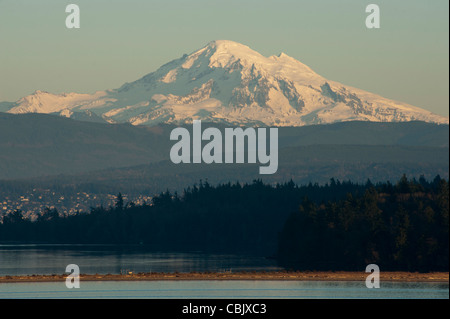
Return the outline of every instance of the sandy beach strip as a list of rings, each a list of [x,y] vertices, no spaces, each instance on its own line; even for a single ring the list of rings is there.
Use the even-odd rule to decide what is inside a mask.
[[[117,274],[80,274],[80,281],[153,281],[176,280],[283,280],[306,281],[365,281],[369,274],[364,272],[317,272],[313,271],[301,272],[286,272],[280,271],[266,272],[202,272],[180,273],[139,273]],[[380,272],[380,281],[403,282],[449,282],[449,272],[424,273],[398,272]],[[69,274],[39,275],[15,276],[0,276],[0,283],[35,282],[50,282],[65,281]]]

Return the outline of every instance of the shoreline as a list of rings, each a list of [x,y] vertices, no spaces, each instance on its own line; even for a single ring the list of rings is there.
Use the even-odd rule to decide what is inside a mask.
[[[369,273],[359,272],[337,271],[338,272],[309,271],[301,272],[268,271],[264,272],[238,272],[234,273],[204,272],[178,273],[145,273],[113,274],[80,274],[80,281],[157,281],[200,280],[270,280],[293,281],[365,281]],[[449,272],[443,272],[421,273],[401,272],[380,272],[380,281],[395,282],[434,282],[449,283]],[[65,282],[68,274],[57,275],[35,275],[13,276],[0,276],[0,283],[43,282]]]

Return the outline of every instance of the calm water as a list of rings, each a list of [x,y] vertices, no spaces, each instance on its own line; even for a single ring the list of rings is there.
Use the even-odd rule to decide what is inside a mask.
[[[449,283],[399,283],[381,282],[381,289],[367,289],[364,282],[267,281],[255,281],[152,281],[130,282],[81,282],[81,289],[67,289],[64,282],[38,283],[0,283],[0,298],[141,298],[300,298],[304,299],[321,298],[355,298],[424,299],[449,298]],[[90,274],[118,274],[130,271],[135,272],[157,272],[226,271],[279,270],[274,260],[258,256],[250,256],[192,253],[163,253],[143,251],[135,247],[120,249],[109,246],[0,245],[0,275],[65,274],[65,269],[68,264],[78,264],[81,273]]]
[[[74,246],[62,245],[58,246],[52,245],[0,245],[0,276],[11,275],[56,274],[64,274],[67,264],[77,264],[80,268],[80,272],[86,274],[118,274],[131,271],[135,273],[142,272],[180,272],[229,271],[274,270],[279,269],[274,260],[259,256],[251,256],[219,254],[189,253],[164,253],[144,251],[138,247],[130,246],[124,249],[118,249],[113,246]]]
[[[381,289],[366,289],[364,282],[315,282],[307,281],[303,282],[295,281],[143,281],[141,282],[80,282],[80,289],[67,289],[64,282],[0,284],[0,298],[24,299],[29,298],[80,298],[84,299],[95,298],[162,298],[167,299],[174,298],[181,299],[185,298],[194,299],[246,298],[285,299],[381,299],[449,299],[449,284],[427,283],[381,283]]]

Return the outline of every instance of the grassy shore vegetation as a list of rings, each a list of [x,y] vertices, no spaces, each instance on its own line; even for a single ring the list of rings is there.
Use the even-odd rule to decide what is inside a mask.
[[[15,211],[3,217],[0,227],[0,241],[44,243],[105,244],[136,244],[153,249],[164,250],[218,252],[261,254],[275,257],[281,265],[290,270],[359,271],[371,263],[376,263],[385,271],[448,271],[449,247],[449,182],[438,177],[429,183],[424,178],[409,180],[404,176],[396,183],[385,182],[374,185],[369,181],[363,185],[332,180],[326,185],[314,185],[298,186],[291,181],[284,184],[268,185],[258,180],[250,184],[229,183],[213,186],[204,181],[187,189],[180,195],[168,191],[154,197],[151,203],[140,205],[124,202],[120,194],[114,207],[99,207],[70,216],[61,216],[56,210],[46,209],[36,221],[24,219],[21,211]]]

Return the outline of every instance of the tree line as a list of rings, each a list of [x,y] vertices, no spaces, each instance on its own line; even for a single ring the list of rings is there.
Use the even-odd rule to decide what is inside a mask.
[[[342,182],[333,179],[325,185],[311,184],[299,186],[291,181],[282,184],[270,185],[258,180],[248,184],[226,183],[215,186],[202,182],[184,190],[183,194],[164,192],[154,197],[151,203],[136,205],[131,202],[125,203],[120,193],[113,207],[96,207],[87,212],[64,216],[54,209],[45,209],[36,221],[27,220],[19,210],[5,215],[0,224],[0,242],[11,242],[136,245],[148,249],[160,250],[217,252],[259,254],[276,258],[281,266],[289,269],[312,270],[360,270],[370,263],[377,263],[382,269],[418,271],[448,270],[448,220],[449,198],[448,181],[438,177],[429,182],[423,178],[408,180],[404,175],[396,184],[391,182],[356,184],[349,181]]]
[[[449,261],[449,181],[441,180],[432,187],[424,183],[410,183],[403,177],[395,187],[369,187],[362,196],[354,196],[349,193],[345,199],[318,204],[308,200],[303,201],[298,210],[289,216],[280,234],[278,249],[278,262],[287,268],[302,270],[362,270],[369,264],[375,263],[385,270],[422,271],[448,271]]]

